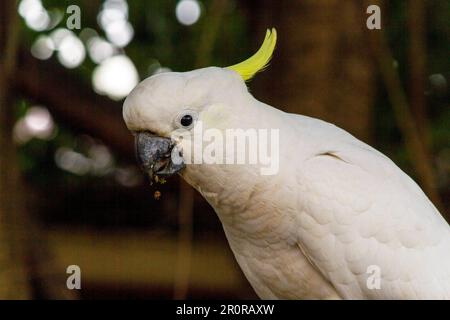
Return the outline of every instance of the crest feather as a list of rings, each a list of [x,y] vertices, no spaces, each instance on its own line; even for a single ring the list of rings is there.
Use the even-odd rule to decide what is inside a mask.
[[[267,66],[270,61],[275,48],[276,43],[277,39],[277,33],[275,28],[270,29],[272,30],[267,29],[265,38],[263,43],[257,52],[252,56],[246,60],[237,64],[227,67],[227,69],[233,70],[239,74],[246,81],[250,80],[257,73],[264,70]]]

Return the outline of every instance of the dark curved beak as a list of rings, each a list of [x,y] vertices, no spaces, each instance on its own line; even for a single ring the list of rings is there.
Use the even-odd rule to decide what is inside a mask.
[[[182,170],[185,166],[180,151],[177,150],[174,143],[171,139],[154,135],[148,132],[137,132],[135,138],[135,144],[136,156],[139,163],[144,172],[146,172],[149,176],[152,183],[156,176],[166,177],[173,175]]]

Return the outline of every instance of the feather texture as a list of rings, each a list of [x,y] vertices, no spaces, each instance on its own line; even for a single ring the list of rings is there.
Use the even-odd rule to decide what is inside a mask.
[[[220,130],[226,137],[226,129],[279,129],[279,172],[272,176],[260,175],[259,165],[192,164],[179,173],[189,183],[198,190],[217,212],[232,250],[241,268],[258,295],[262,298],[303,299],[450,299],[450,227],[415,182],[404,173],[388,158],[343,130],[323,121],[304,116],[285,113],[255,99],[249,92],[245,82],[264,67],[270,59],[276,40],[276,33],[268,31],[261,49],[250,59],[228,69],[213,67],[182,73],[169,72],[155,75],[139,84],[125,100],[123,114],[128,128],[133,131],[151,131],[162,137],[169,137],[178,127],[175,121],[188,105],[190,111],[196,111],[204,129]],[[189,150],[192,146],[187,139],[181,139],[176,146],[182,150]],[[374,279],[379,280],[377,287],[370,285]]]

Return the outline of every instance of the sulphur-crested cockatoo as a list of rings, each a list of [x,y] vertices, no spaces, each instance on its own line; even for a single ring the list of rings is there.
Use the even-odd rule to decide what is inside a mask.
[[[135,134],[137,154],[143,168],[152,178],[178,173],[208,201],[217,213],[236,259],[253,288],[261,298],[306,299],[450,299],[450,227],[416,183],[388,158],[343,130],[327,122],[300,115],[286,113],[257,100],[249,93],[245,82],[268,64],[276,43],[276,30],[267,31],[264,43],[255,55],[243,62],[227,68],[212,67],[180,73],[172,72],[158,74],[144,80],[129,94],[124,103],[123,114],[127,127]],[[258,139],[257,148],[252,148],[251,140]],[[244,143],[238,144],[239,135],[244,135]],[[241,157],[241,161],[232,161],[233,156]],[[236,139],[236,146],[226,138]]]

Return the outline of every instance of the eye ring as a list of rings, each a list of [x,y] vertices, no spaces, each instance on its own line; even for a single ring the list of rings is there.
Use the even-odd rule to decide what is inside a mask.
[[[194,126],[195,122],[198,118],[198,114],[196,111],[187,109],[183,111],[176,117],[175,123],[177,127],[185,129],[190,129]]]

